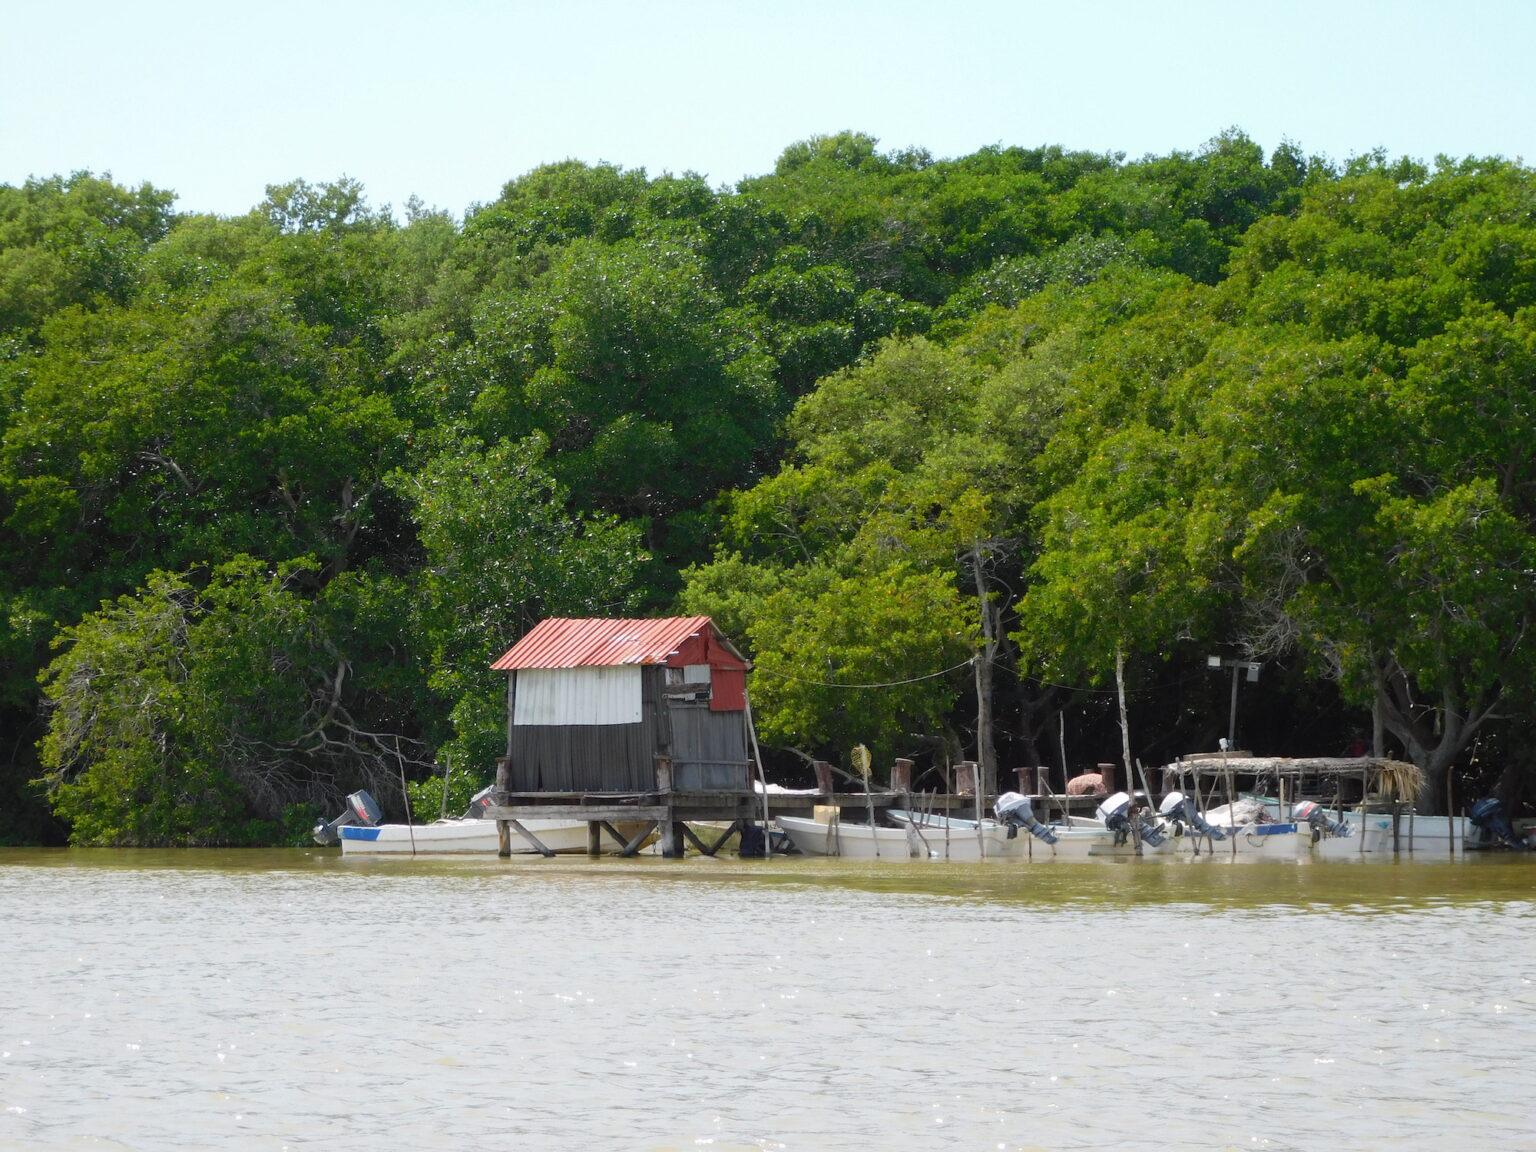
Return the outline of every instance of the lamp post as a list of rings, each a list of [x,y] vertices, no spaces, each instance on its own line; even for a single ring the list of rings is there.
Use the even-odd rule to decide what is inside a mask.
[[[1236,750],[1235,732],[1239,675],[1240,671],[1246,670],[1246,679],[1251,683],[1258,681],[1261,664],[1254,661],[1210,655],[1207,659],[1207,667],[1216,671],[1226,667],[1231,669],[1231,690],[1227,747]]]

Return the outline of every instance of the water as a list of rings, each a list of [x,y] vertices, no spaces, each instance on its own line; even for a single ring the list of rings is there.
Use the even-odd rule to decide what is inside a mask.
[[[1509,859],[1434,864],[1090,863],[1029,866],[828,861],[342,860],[331,852],[90,852],[0,851],[0,1149],[733,1149],[1536,1148],[1536,967],[1531,960],[1536,863]]]

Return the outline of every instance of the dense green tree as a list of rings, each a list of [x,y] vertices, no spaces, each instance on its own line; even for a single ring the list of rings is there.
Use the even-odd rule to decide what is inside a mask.
[[[451,731],[435,733],[453,755],[466,779],[485,776],[504,745],[505,679],[489,670],[492,661],[546,615],[623,615],[634,608],[640,569],[646,560],[636,527],[599,514],[583,516],[568,511],[566,491],[546,472],[546,443],[536,436],[521,443],[486,446],[451,440],[420,469],[397,473],[390,481],[407,503],[425,561],[418,578],[416,647],[434,692],[447,705]]]
[[[1529,725],[1532,491],[1528,392],[1536,359],[1536,246],[1529,170],[1495,158],[1419,163],[1368,151],[1342,166],[1228,131],[1194,152],[1145,157],[1002,146],[947,160],[847,131],[790,145],[773,171],[728,190],[682,176],[565,161],[528,172],[459,219],[411,200],[401,214],[369,205],[356,181],[279,183],[244,217],[174,216],[171,193],[82,174],[0,188],[0,721],[0,840],[55,835],[50,810],[83,842],[235,841],[277,837],[289,803],[330,805],[344,788],[372,780],[395,804],[400,768],[420,786],[452,755],[465,787],[488,771],[503,718],[488,660],[544,612],[708,610],[755,656],[758,717],[773,742],[834,756],[860,740],[886,753],[958,745],[990,766],[1042,760],[1042,732],[1067,707],[1090,729],[1082,755],[1105,756],[1118,740],[1098,682],[1123,660],[1140,691],[1144,745],[1180,750],[1214,730],[1182,664],[1211,645],[1237,643],[1280,663],[1265,714],[1329,704],[1345,724],[1375,712],[1388,741],[1428,768],[1433,792],[1480,738],[1505,743]]]

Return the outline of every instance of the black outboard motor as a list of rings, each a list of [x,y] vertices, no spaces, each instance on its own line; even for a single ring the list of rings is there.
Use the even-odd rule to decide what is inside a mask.
[[[1352,825],[1346,820],[1340,820],[1329,816],[1325,808],[1313,801],[1303,801],[1296,804],[1292,811],[1292,820],[1298,822],[1304,822],[1310,826],[1314,843],[1325,836],[1336,837],[1350,837],[1355,833]]]
[[[368,791],[360,790],[347,796],[347,809],[332,821],[318,823],[312,831],[312,837],[319,846],[334,846],[340,843],[338,829],[344,825],[376,826],[383,818],[382,809]]]
[[[492,785],[486,787],[475,793],[461,819],[485,819],[487,810],[493,803],[492,797],[496,787]]]
[[[1119,792],[1108,797],[1098,806],[1097,815],[1107,828],[1115,833],[1115,845],[1124,845],[1129,838],[1133,827],[1133,822],[1139,814],[1129,793]],[[1153,848],[1163,844],[1166,838],[1164,830],[1154,821],[1143,821],[1137,825],[1141,842]]]
[[[1515,832],[1496,797],[1486,797],[1473,805],[1468,814],[1468,818],[1477,835],[1466,837],[1465,848],[1469,850],[1488,850],[1504,847],[1519,851],[1527,850],[1528,846]]]
[[[1019,828],[1023,828],[1047,844],[1055,844],[1058,836],[1051,828],[1041,822],[1034,816],[1030,799],[1016,792],[1005,792],[998,797],[994,805],[994,813],[998,821],[1008,828],[1007,837],[1014,840]]]
[[[1186,835],[1191,834],[1207,836],[1214,841],[1223,841],[1226,836],[1226,831],[1208,823],[1199,812],[1193,800],[1180,792],[1176,791],[1165,795],[1158,811],[1162,817],[1180,828]]]

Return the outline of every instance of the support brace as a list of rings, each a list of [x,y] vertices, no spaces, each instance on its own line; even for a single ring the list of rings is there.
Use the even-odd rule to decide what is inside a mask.
[[[506,822],[514,830],[538,852],[546,858],[552,857],[556,854],[544,844],[518,820],[513,819]]]
[[[630,841],[626,843],[620,853],[620,857],[631,857],[637,854],[641,846],[656,828],[658,821],[647,821],[645,827]]]

